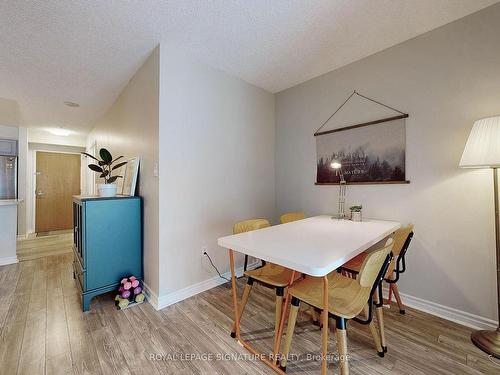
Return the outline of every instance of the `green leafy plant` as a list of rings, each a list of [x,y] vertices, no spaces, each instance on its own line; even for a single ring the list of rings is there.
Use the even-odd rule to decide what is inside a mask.
[[[109,151],[105,148],[101,148],[99,152],[100,160],[93,156],[87,153],[83,152],[82,154],[96,161],[98,164],[89,164],[88,168],[97,173],[100,173],[99,177],[104,179],[105,184],[111,184],[115,182],[118,178],[123,178],[123,176],[112,176],[112,172],[124,166],[128,162],[121,162],[117,164],[113,164],[124,156],[120,156],[114,159]]]
[[[362,205],[353,205],[355,206],[351,206],[350,209],[351,212],[361,212],[362,208]]]

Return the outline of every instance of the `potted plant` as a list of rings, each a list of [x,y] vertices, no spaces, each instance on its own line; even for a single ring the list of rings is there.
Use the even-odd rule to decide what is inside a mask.
[[[104,179],[104,184],[98,184],[98,188],[99,196],[104,197],[112,197],[116,196],[117,190],[117,186],[115,183],[118,178],[123,178],[123,176],[116,175],[114,176],[112,175],[113,171],[118,169],[127,164],[127,161],[116,164],[115,163],[124,156],[120,156],[114,159],[109,151],[105,148],[101,148],[99,152],[101,160],[87,153],[81,153],[84,155],[96,161],[98,164],[89,164],[88,166],[91,170],[100,174],[99,177]]]
[[[350,207],[351,215],[351,219],[352,221],[361,222],[362,220],[362,205],[355,205]]]

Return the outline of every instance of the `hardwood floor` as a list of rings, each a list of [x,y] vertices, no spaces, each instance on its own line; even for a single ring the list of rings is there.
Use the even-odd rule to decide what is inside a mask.
[[[73,234],[71,229],[68,233],[67,230],[42,235],[41,237],[34,236],[24,239],[17,239],[17,247],[16,251],[19,261],[30,260],[59,254],[72,253],[72,238]]]
[[[90,313],[82,313],[79,297],[71,272],[71,253],[23,261],[19,264],[0,267],[0,374],[226,374],[272,374],[273,372],[259,362],[248,359],[236,361],[229,358],[217,358],[224,355],[243,356],[249,355],[229,334],[232,323],[231,292],[228,283],[156,312],[148,303],[121,311],[114,309],[113,295],[107,294],[93,300]],[[394,309],[385,309],[387,338],[389,350],[384,359],[375,354],[367,326],[352,323],[348,325],[351,374],[499,374],[500,368],[469,342],[470,329],[409,308],[406,315],[401,315]],[[257,347],[270,350],[272,343],[274,315],[274,294],[260,286],[255,286],[241,324],[245,337]],[[320,332],[303,313],[299,318],[290,353],[301,355],[288,363],[287,374],[319,373],[319,362],[312,357],[320,351]],[[338,372],[338,365],[332,360],[329,373]],[[330,351],[335,352],[335,338],[330,335]],[[239,286],[243,286],[245,280],[239,279]],[[186,358],[187,354],[198,357]]]

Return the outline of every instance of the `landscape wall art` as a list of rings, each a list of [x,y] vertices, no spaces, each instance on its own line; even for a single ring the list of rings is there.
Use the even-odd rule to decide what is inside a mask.
[[[330,164],[334,159],[342,164],[342,172],[347,183],[386,183],[405,182],[405,148],[406,140],[404,119],[396,119],[396,120],[366,125],[349,127],[342,129],[336,129],[316,136],[317,148],[317,184],[326,184],[339,183],[340,179],[339,171],[331,168]]]

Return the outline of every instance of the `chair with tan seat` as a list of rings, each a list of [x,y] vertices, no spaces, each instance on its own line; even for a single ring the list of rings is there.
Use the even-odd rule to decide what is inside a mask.
[[[368,254],[362,265],[357,279],[350,278],[336,272],[331,273],[328,277],[328,315],[335,320],[338,351],[341,369],[343,374],[348,372],[347,353],[346,320],[353,319],[373,304],[372,299],[383,278],[392,259],[391,252],[393,245],[393,241],[390,237],[383,247]],[[281,369],[286,370],[286,362],[290,349],[292,338],[301,301],[318,309],[323,309],[323,278],[308,277],[302,280],[298,281],[289,288],[289,292],[292,298],[281,364]],[[379,352],[381,348],[373,322],[370,322],[372,334]]]
[[[282,215],[281,214],[280,221],[283,224],[291,222],[305,219],[305,214],[301,212],[289,212],[291,213],[286,213]]]
[[[233,227],[233,234],[237,234],[254,230],[265,228],[270,226],[269,220],[265,219],[251,219],[236,223]],[[244,271],[247,271],[248,261],[248,255],[245,254],[244,265]]]
[[[275,326],[277,331],[282,310],[284,295],[284,291],[290,281],[293,271],[283,267],[269,263],[263,263],[263,266],[254,270],[245,270],[244,274],[247,278],[247,283],[244,289],[243,294],[239,308],[239,318],[240,320],[246,305],[248,301],[253,284],[256,281],[265,286],[276,289],[276,299]],[[254,219],[235,223],[232,233],[237,234],[254,230],[265,228],[270,226],[269,220],[264,219]],[[234,324],[231,335],[234,339],[235,335],[236,329]]]
[[[390,300],[392,292],[394,293],[399,309],[400,314],[405,314],[405,309],[401,299],[397,285],[400,275],[406,271],[406,265],[405,256],[413,236],[414,225],[410,224],[397,230],[393,237],[394,241],[393,254],[394,257],[383,280],[390,284],[389,295],[389,300]],[[367,255],[366,251],[351,260],[342,266],[342,269],[350,273],[355,274],[359,273],[360,267]]]
[[[405,311],[400,297],[398,288],[396,283],[399,279],[399,275],[404,272],[406,268],[405,257],[407,251],[413,235],[414,225],[410,224],[405,227],[399,229],[394,233],[392,237],[394,241],[393,252],[393,258],[384,277],[384,281],[388,282],[390,286],[389,295],[389,300],[393,290],[398,304],[400,313],[404,315]],[[379,320],[379,329],[381,344],[384,352],[387,352],[387,348],[384,323],[382,315],[382,310],[383,302],[381,288],[379,292],[375,297],[375,301],[376,313]],[[368,249],[342,266],[342,270],[354,275],[359,274],[362,265],[371,250]]]

